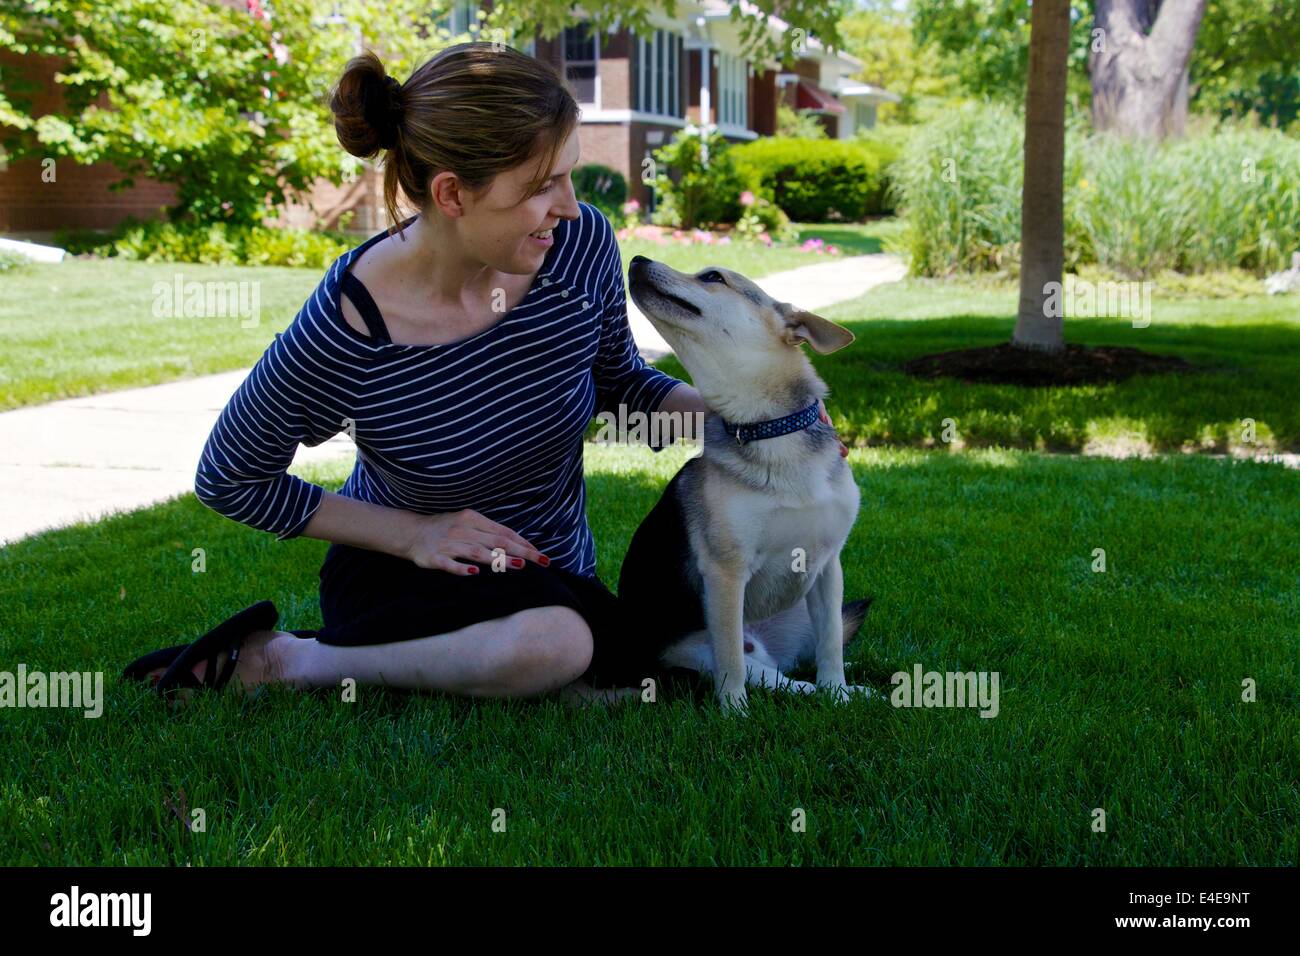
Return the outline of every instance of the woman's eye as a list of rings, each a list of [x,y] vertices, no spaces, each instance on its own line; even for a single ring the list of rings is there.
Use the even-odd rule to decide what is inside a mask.
[[[704,282],[709,282],[726,283],[721,273],[715,270],[710,270],[697,277]]]

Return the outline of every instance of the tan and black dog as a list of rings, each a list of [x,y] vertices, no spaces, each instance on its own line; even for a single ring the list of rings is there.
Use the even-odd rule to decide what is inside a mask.
[[[844,647],[862,623],[870,598],[844,604],[840,553],[857,516],[860,493],[831,426],[820,421],[818,403],[829,391],[800,347],[805,342],[822,355],[846,347],[855,337],[840,325],[772,299],[744,276],[714,267],[690,276],[638,255],[630,262],[629,289],[633,300],[674,350],[712,413],[705,417],[703,452],[682,467],[636,532],[620,571],[619,598],[628,617],[638,622],[648,661],[710,675],[723,708],[744,707],[747,685],[808,693],[823,687],[842,697],[871,691],[845,682]],[[816,663],[816,684],[789,679],[784,672],[808,659]]]

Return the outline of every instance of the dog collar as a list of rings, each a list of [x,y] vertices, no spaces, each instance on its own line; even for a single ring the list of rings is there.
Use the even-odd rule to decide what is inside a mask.
[[[776,437],[809,428],[820,420],[820,413],[818,403],[815,399],[809,406],[784,417],[755,423],[735,424],[723,420],[723,427],[728,435],[734,435],[738,444],[743,445],[748,442]]]

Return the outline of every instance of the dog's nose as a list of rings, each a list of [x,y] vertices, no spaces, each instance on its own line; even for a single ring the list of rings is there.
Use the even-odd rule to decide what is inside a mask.
[[[630,265],[636,265],[640,263],[648,263],[652,261],[646,257],[639,255],[635,255],[630,261]]]

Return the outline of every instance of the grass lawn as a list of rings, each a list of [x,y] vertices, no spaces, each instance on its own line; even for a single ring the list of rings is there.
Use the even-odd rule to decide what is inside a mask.
[[[997,344],[1009,340],[1015,321],[1017,294],[1013,288],[957,281],[909,280],[872,289],[864,297],[819,310],[820,314],[848,326],[858,337],[849,348],[814,361],[833,392],[826,405],[846,443],[930,446],[940,444],[946,419],[953,419],[958,439],[968,446],[995,446],[1109,453],[1191,450],[1222,452],[1300,451],[1300,309],[1295,296],[1218,298],[1153,297],[1150,326],[1136,329],[1128,319],[1066,319],[1066,339],[1076,343],[1119,345],[1182,356],[1199,369],[1192,375],[1142,376],[1117,384],[1034,389],[915,379],[896,370],[902,361],[935,352]],[[657,363],[671,374],[686,377],[683,368],[671,357]],[[1255,444],[1244,441],[1243,419],[1255,421]]]
[[[69,710],[7,710],[0,765],[0,864],[993,864],[1292,864],[1300,860],[1300,594],[1299,475],[1276,465],[1185,457],[1119,461],[991,450],[952,454],[857,448],[850,457],[862,492],[862,510],[845,554],[846,595],[877,598],[852,655],[851,677],[887,691],[895,670],[998,671],[1001,712],[895,709],[880,701],[791,700],[754,692],[749,720],[724,720],[714,706],[673,697],[612,711],[572,712],[555,700],[477,701],[360,689],[358,703],[343,703],[335,691],[274,691],[255,702],[212,695],[171,717],[147,691],[116,683],[121,665],[146,650],[192,638],[224,616],[262,597],[277,601],[285,628],[317,626],[316,573],[326,544],[304,539],[283,543],[207,511],[191,496],[95,525],[51,532],[0,550],[0,624],[6,668],[106,671],[106,712],[95,721]],[[589,507],[603,579],[612,586],[631,533],[688,451],[588,446]],[[167,803],[206,810],[207,832],[187,833]],[[206,549],[207,573],[191,573],[191,549]],[[493,808],[506,810],[507,833],[492,832]],[[807,832],[790,831],[795,807],[807,813]],[[337,485],[343,467],[306,474]],[[1107,811],[1106,833],[1090,829],[1096,807]],[[1094,548],[1106,549],[1107,571],[1092,572]],[[1242,702],[1244,679],[1257,683],[1258,702]]]
[[[286,328],[323,276],[323,270],[281,267],[246,268],[195,264],[156,264],[115,260],[78,259],[55,265],[36,265],[4,276],[6,295],[0,306],[0,411],[60,399],[250,367],[280,330]],[[828,257],[787,247],[770,250],[750,245],[698,246],[631,241],[621,245],[624,269],[634,254],[646,255],[688,272],[713,264],[756,276],[826,261]],[[154,315],[154,283],[173,287],[178,274],[183,282],[257,282],[259,317],[255,327],[244,328],[247,317],[175,318]]]

